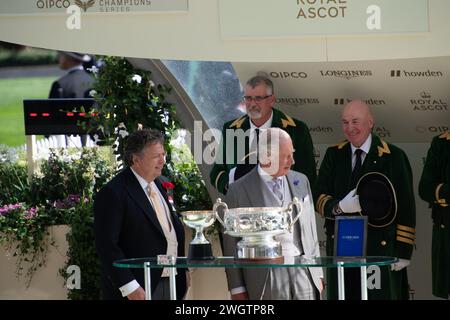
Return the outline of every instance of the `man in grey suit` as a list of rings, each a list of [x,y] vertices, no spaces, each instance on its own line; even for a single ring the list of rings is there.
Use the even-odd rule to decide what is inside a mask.
[[[259,149],[259,155],[260,163],[253,170],[230,186],[227,195],[227,203],[230,208],[247,207],[286,207],[295,196],[302,201],[303,210],[298,221],[293,228],[293,232],[277,236],[277,240],[281,242],[282,251],[285,258],[300,255],[311,256],[320,256],[312,194],[308,179],[304,174],[289,169],[294,164],[292,140],[287,132],[279,128],[269,128],[261,133]],[[274,268],[240,269],[228,268],[226,272],[232,299],[236,300],[241,299],[262,300],[273,299],[320,299],[320,294],[323,288],[323,273],[322,268]],[[234,256],[237,242],[241,240],[224,234],[224,256]]]

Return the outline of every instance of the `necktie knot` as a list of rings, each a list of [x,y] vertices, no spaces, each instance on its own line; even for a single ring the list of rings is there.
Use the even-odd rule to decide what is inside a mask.
[[[357,157],[360,157],[362,155],[363,151],[362,149],[356,149],[354,152]]]

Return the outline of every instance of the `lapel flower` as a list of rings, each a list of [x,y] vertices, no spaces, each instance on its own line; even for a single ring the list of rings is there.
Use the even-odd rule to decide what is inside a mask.
[[[173,202],[173,194],[174,184],[170,182],[167,181],[162,183],[162,187],[165,189],[168,196],[169,201]]]
[[[295,186],[298,186],[300,182],[299,180],[294,180],[293,183]]]

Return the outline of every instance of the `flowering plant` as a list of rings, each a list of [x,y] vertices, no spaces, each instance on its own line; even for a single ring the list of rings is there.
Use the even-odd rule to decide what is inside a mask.
[[[37,268],[45,264],[45,257],[48,250],[48,234],[46,228],[42,225],[40,221],[45,215],[41,216],[42,208],[36,207],[30,207],[22,203],[10,204],[0,207],[0,223],[2,234],[0,238],[0,244],[5,245],[7,255],[17,256],[16,275],[21,276],[23,272],[22,262],[28,262],[29,266],[26,272],[27,277],[26,281],[27,287],[30,283],[33,275]]]
[[[162,183],[162,187],[165,189],[169,199],[169,201],[173,202],[173,194],[174,184],[168,181],[166,181]]]
[[[140,127],[156,129],[164,134],[166,139],[166,150],[170,150],[168,142],[173,131],[178,125],[175,119],[175,106],[166,100],[172,89],[166,85],[155,84],[152,80],[151,72],[135,68],[127,59],[120,57],[104,57],[102,67],[93,72],[95,80],[93,88],[90,94],[97,103],[93,107],[92,113],[96,115],[90,119],[89,129],[99,131],[94,135],[99,145],[111,145],[120,162],[123,158],[125,143],[129,135]]]

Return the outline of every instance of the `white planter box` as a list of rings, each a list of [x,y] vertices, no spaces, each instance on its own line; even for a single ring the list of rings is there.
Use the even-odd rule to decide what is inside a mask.
[[[55,246],[49,246],[46,258],[46,266],[41,267],[36,271],[28,288],[26,286],[26,282],[24,277],[17,278],[16,273],[16,264],[17,258],[10,255],[3,246],[0,256],[0,299],[39,299],[43,300],[52,299],[66,299],[67,295],[67,291],[64,280],[59,274],[59,269],[63,267],[67,258],[68,245],[66,239],[66,235],[70,228],[66,225],[49,226],[49,231],[55,242]],[[27,265],[24,263],[24,274],[26,271]]]

